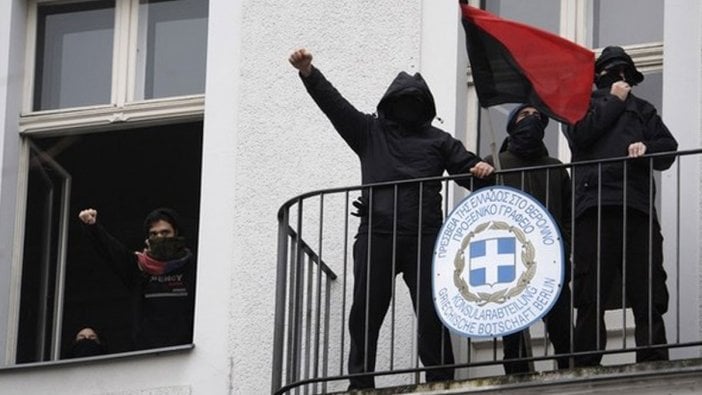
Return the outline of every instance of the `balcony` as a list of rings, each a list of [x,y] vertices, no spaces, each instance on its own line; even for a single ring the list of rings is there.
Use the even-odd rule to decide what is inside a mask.
[[[595,174],[595,204],[590,212],[598,225],[593,245],[579,246],[576,232],[563,232],[563,241],[575,251],[603,249],[602,243],[612,230],[601,227],[610,212],[608,200],[602,197],[602,175],[616,172],[622,201],[630,202],[643,185],[647,196],[645,212],[656,213],[639,230],[654,236],[659,219],[664,238],[662,251],[669,295],[666,313],[663,317],[668,338],[665,344],[654,344],[651,325],[640,333],[648,333],[648,345],[636,347],[634,317],[626,296],[628,282],[617,278],[614,302],[601,300],[597,291],[594,302],[598,308],[608,305],[604,318],[608,332],[592,334],[595,345],[607,337],[606,349],[577,351],[573,333],[578,311],[576,298],[571,294],[568,301],[570,334],[568,352],[555,353],[542,320],[537,320],[521,338],[526,352],[509,361],[526,363],[529,373],[504,375],[502,337],[475,338],[452,335],[454,363],[425,367],[420,361],[418,321],[402,276],[393,276],[388,285],[391,291],[389,308],[380,329],[375,370],[364,373],[349,373],[347,362],[350,347],[349,316],[353,298],[354,268],[353,252],[360,217],[354,216],[356,197],[365,196],[362,229],[374,229],[359,235],[372,247],[376,225],[391,229],[385,246],[392,254],[385,264],[399,271],[402,244],[397,242],[409,217],[416,224],[414,237],[420,247],[424,235],[416,229],[425,229],[430,225],[431,191],[441,190],[441,211],[449,214],[469,192],[452,181],[468,181],[474,191],[489,187],[467,175],[409,180],[331,189],[306,193],[287,201],[279,211],[278,250],[272,393],[329,393],[346,391],[350,379],[375,377],[376,393],[466,393],[482,391],[576,393],[586,388],[594,392],[625,392],[654,393],[665,391],[673,393],[694,393],[702,388],[702,333],[698,323],[691,325],[685,318],[700,305],[699,294],[689,290],[700,284],[689,277],[699,272],[700,262],[687,259],[687,251],[698,251],[698,244],[680,236],[686,231],[685,208],[700,202],[687,202],[681,175],[688,169],[700,167],[700,150],[650,155],[634,160],[623,158],[499,171],[493,182],[523,189],[531,175],[541,174],[547,191],[557,184],[555,174],[569,173],[571,190],[566,228],[575,229],[580,186],[576,187],[579,174]],[[425,383],[426,373],[447,368],[455,368],[455,380]],[[636,362],[636,353],[652,352],[666,349],[671,361]],[[590,355],[602,355],[601,365],[593,367],[575,367],[575,360]],[[631,217],[638,215],[630,210],[621,210],[623,234],[630,234]],[[672,157],[676,160],[671,168],[662,173],[653,171],[656,161]],[[631,165],[648,167],[649,179],[645,181],[630,175]],[[565,259],[565,278],[576,278],[577,259]],[[432,284],[421,285],[422,275],[411,276],[420,292],[431,292]],[[556,358],[568,360],[568,368],[557,370]],[[601,284],[602,264],[598,258],[595,268]],[[635,266],[622,258],[622,272]],[[646,248],[650,268],[654,249]],[[416,248],[416,262],[422,261],[421,248]],[[366,292],[367,307],[373,305],[374,299]],[[656,285],[649,273],[647,289]],[[407,196],[414,196],[415,205],[407,204]],[[551,204],[546,197],[544,204],[548,210]],[[387,210],[387,202],[391,202],[390,216]],[[648,297],[649,311],[654,301]],[[374,264],[368,253],[369,268]]]

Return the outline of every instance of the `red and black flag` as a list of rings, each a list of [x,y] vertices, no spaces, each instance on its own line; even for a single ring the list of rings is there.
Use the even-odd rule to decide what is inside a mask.
[[[505,103],[530,103],[542,112],[559,121],[572,124],[583,118],[588,109],[594,76],[594,55],[592,51],[554,34],[520,23],[503,19],[480,9],[468,5],[461,0],[462,19],[466,34],[467,50],[479,101],[482,107],[488,107]]]

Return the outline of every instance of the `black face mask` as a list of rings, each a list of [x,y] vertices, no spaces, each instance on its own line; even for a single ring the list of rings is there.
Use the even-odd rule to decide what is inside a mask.
[[[544,132],[544,124],[539,115],[532,115],[523,119],[517,124],[512,132],[509,136],[508,151],[523,157],[537,157],[545,154],[545,148],[543,144]]]
[[[607,72],[607,73],[598,77],[596,81],[596,85],[599,89],[608,88],[615,82],[623,80],[622,76],[617,72]]]
[[[176,236],[178,237],[158,237],[149,239],[149,246],[148,255],[153,258],[162,261],[166,261],[181,258],[187,254],[185,243],[185,238]]]
[[[103,345],[92,339],[82,339],[75,342],[74,343],[71,348],[71,356],[75,358],[82,357],[86,357],[100,355],[104,354],[105,352]]]
[[[425,121],[425,104],[418,96],[404,95],[395,99],[388,103],[386,113],[386,117],[390,120],[394,121],[408,128],[411,128],[419,126]]]

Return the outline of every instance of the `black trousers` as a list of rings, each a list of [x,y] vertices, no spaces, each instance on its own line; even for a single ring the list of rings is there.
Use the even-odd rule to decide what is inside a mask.
[[[402,272],[404,281],[408,287],[417,319],[418,352],[422,365],[427,366],[453,364],[454,360],[449,333],[439,320],[434,308],[431,279],[433,250],[436,234],[423,235],[419,244],[417,236],[396,236],[395,267],[393,273],[393,236],[388,234],[373,235],[369,243],[368,234],[359,234],[354,246],[354,285],[353,302],[349,316],[350,350],[348,363],[349,373],[371,372],[375,370],[375,365],[378,335],[392,297],[392,278]],[[452,380],[455,376],[452,368],[426,371],[426,381],[437,381]],[[373,376],[351,379],[349,389],[372,388],[375,384]],[[402,322],[394,325],[407,325],[410,323]],[[397,348],[406,348],[406,345],[396,345]],[[370,260],[368,252],[370,246]],[[366,322],[366,308],[368,317]]]
[[[567,264],[563,289],[551,310],[545,315],[543,319],[548,337],[552,344],[556,355],[563,354],[567,354],[571,352],[570,348],[572,328],[570,314],[571,293],[569,283],[570,273],[570,268]],[[529,363],[525,361],[510,361],[508,360],[527,357],[528,353],[525,336],[528,329],[508,335],[503,336],[503,366],[506,374],[525,373],[530,372]],[[556,357],[558,369],[565,369],[569,368],[569,357]]]
[[[575,268],[574,291],[578,310],[575,331],[575,343],[576,351],[604,350],[606,345],[606,333],[604,314],[606,308],[621,308],[622,304],[612,307],[608,301],[622,293],[622,277],[626,288],[626,301],[633,311],[635,322],[635,340],[637,346],[663,344],[667,343],[662,315],[667,311],[668,293],[665,282],[667,277],[663,267],[662,244],[663,240],[658,222],[654,217],[649,225],[649,215],[633,208],[626,211],[626,229],[623,222],[624,208],[617,206],[602,207],[601,224],[598,230],[597,208],[592,208],[575,220],[575,233],[574,260]],[[667,349],[636,351],[636,362],[668,359]],[[575,358],[576,366],[591,366],[601,364],[602,353]],[[599,265],[597,248],[598,233],[600,246]]]

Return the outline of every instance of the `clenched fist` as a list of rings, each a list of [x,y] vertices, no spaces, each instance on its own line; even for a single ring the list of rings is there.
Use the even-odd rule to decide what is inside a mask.
[[[312,70],[312,61],[313,57],[312,54],[302,47],[301,49],[296,50],[290,55],[289,60],[292,66],[299,70],[300,74],[305,77],[309,76]]]
[[[631,86],[625,81],[618,81],[613,83],[610,89],[610,93],[615,96],[617,96],[620,100],[625,101],[628,95],[631,90]]]
[[[92,225],[96,223],[97,215],[97,210],[93,209],[84,209],[86,210],[82,210],[79,214],[79,219],[84,223],[90,225]]]

